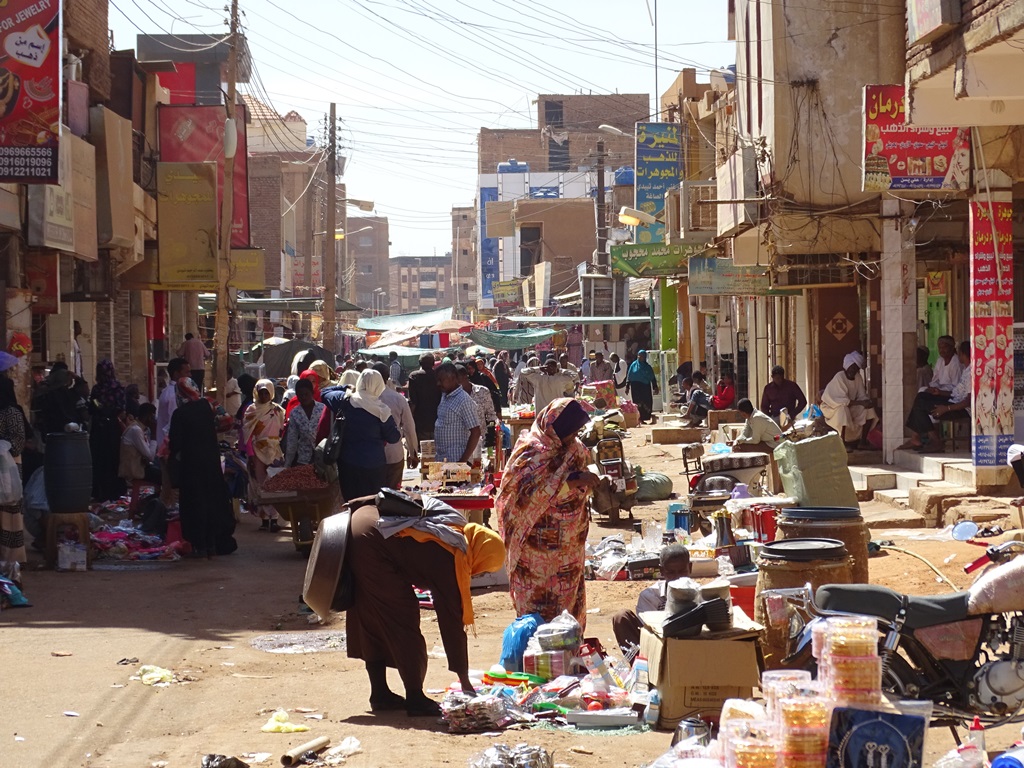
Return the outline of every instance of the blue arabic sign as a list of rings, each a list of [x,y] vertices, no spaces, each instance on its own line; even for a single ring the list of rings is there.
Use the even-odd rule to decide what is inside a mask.
[[[481,236],[480,258],[481,262],[479,299],[493,299],[493,283],[499,279],[499,266],[498,261],[499,239]],[[487,229],[486,212],[486,203],[499,201],[498,187],[480,188],[479,199],[479,210],[478,217],[480,233],[486,233]]]
[[[663,213],[665,192],[678,186],[683,177],[680,131],[680,125],[675,123],[636,123],[635,208],[653,216]],[[651,226],[641,225],[636,228],[636,242],[641,244],[665,242],[665,224],[657,223]]]

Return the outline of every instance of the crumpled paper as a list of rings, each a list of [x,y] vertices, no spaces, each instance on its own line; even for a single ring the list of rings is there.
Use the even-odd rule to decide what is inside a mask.
[[[273,713],[268,721],[261,729],[262,732],[273,733],[288,733],[305,732],[310,730],[309,725],[291,723],[287,711],[279,709]]]

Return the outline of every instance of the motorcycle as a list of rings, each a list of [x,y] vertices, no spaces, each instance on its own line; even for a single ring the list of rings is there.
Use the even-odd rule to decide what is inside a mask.
[[[812,653],[813,626],[834,616],[866,615],[878,618],[880,655],[883,663],[882,684],[887,695],[898,700],[932,700],[934,707],[932,725],[964,725],[977,716],[986,727],[1024,721],[1024,559],[1015,556],[1024,550],[1023,542],[1012,541],[988,548],[984,555],[965,567],[967,574],[990,565],[968,590],[940,596],[909,596],[878,585],[824,585],[813,594],[809,584],[799,588],[764,590],[768,617],[776,616],[784,627],[788,621],[789,647],[782,666],[816,671],[817,664]]]

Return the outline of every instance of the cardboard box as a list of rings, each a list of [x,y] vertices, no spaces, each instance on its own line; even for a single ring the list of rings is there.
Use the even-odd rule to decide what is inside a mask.
[[[644,613],[641,618],[645,625],[641,631],[640,653],[647,659],[651,686],[658,689],[660,697],[659,729],[673,730],[683,718],[698,716],[706,720],[717,720],[723,703],[730,698],[749,698],[759,681],[756,642],[761,626],[750,621],[740,609],[734,608],[734,629],[724,632],[711,633],[706,631],[697,639],[667,639],[660,635],[664,612]]]
[[[656,444],[676,444],[700,442],[706,433],[705,429],[685,427],[681,425],[663,425],[653,427],[651,431],[652,437],[652,442]]]

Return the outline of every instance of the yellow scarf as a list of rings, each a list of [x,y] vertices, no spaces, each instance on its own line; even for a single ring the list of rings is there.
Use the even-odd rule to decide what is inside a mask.
[[[505,548],[501,537],[489,528],[473,523],[467,523],[462,530],[467,542],[466,552],[443,541],[433,534],[413,528],[406,528],[396,535],[409,537],[421,543],[430,542],[436,543],[454,556],[456,577],[459,587],[463,610],[463,623],[467,628],[475,624],[471,595],[471,580],[473,575],[497,571],[503,566],[505,558]]]

